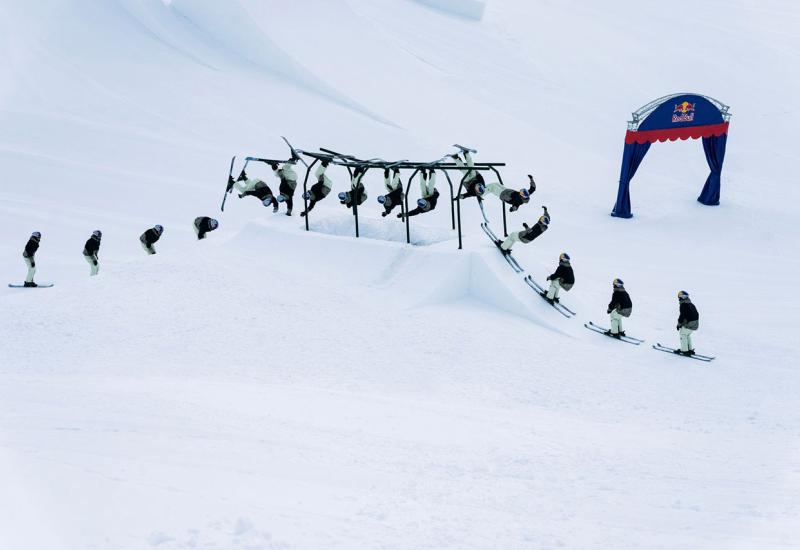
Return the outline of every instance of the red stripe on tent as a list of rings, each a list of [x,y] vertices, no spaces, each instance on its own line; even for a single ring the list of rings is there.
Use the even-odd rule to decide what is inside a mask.
[[[694,126],[671,129],[654,130],[646,131],[626,131],[625,144],[638,143],[649,143],[669,141],[692,139],[696,139],[727,134],[728,130],[729,122],[712,125]]]

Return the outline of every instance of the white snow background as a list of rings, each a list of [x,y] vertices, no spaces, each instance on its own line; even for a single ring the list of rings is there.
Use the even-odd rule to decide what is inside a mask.
[[[478,0],[2,0],[0,18],[0,280],[18,283],[24,276],[21,249],[32,230],[43,232],[37,279],[57,283],[48,290],[0,290],[0,549],[562,549],[787,549],[800,547],[800,438],[798,352],[798,165],[800,4],[789,0],[695,2]],[[365,179],[370,199],[361,210],[363,239],[352,238],[352,218],[332,196],[317,206],[306,234],[300,217],[275,216],[255,200],[230,197],[224,215],[219,212],[230,156],[287,157],[281,134],[310,151],[322,146],[369,158],[434,160],[460,142],[479,149],[478,161],[503,161],[506,185],[522,188],[531,172],[539,185],[531,204],[508,216],[511,229],[536,219],[543,203],[551,210],[552,228],[533,244],[515,247],[516,258],[541,281],[555,268],[560,251],[571,253],[578,283],[563,299],[580,313],[567,321],[530,292],[480,231],[475,202],[464,202],[464,251],[458,251],[445,200],[435,212],[412,219],[410,246],[397,219],[379,217],[382,174],[371,170]],[[733,111],[719,207],[695,202],[708,171],[699,141],[654,144],[632,183],[633,220],[612,219],[626,121],[633,110],[658,96],[683,91],[715,96]],[[626,330],[648,341],[638,348],[604,338],[580,326],[590,319],[603,324],[612,278],[624,278],[635,305]],[[689,290],[701,314],[697,351],[718,356],[710,365],[650,350],[655,341],[676,345],[677,294]],[[91,230],[103,229],[100,276],[91,279],[80,251]],[[136,238],[155,222],[166,226],[155,257],[145,257]],[[197,243],[190,224],[198,214],[218,217],[222,227]],[[348,186],[343,168],[333,168],[334,194]],[[500,230],[500,206],[487,202],[492,226]],[[262,165],[249,173],[271,178]]]

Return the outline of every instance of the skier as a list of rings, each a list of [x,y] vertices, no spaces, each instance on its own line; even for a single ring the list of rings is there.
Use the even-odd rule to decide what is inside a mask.
[[[403,195],[403,189],[402,182],[400,178],[400,169],[395,167],[392,171],[393,173],[390,177],[390,170],[387,168],[384,169],[384,184],[388,194],[379,196],[377,200],[383,205],[385,211],[380,214],[384,217],[391,213],[394,208],[402,203]]]
[[[510,211],[515,212],[520,206],[529,202],[531,196],[535,191],[536,187],[532,176],[528,175],[529,179],[529,189],[524,188],[517,191],[511,190],[498,183],[492,183],[485,186],[485,192],[494,194],[503,202],[511,205]]]
[[[219,224],[217,220],[206,216],[197,217],[194,221],[194,228],[197,235],[198,240],[205,239],[208,232],[212,231],[217,229]]]
[[[83,255],[85,259],[90,266],[90,275],[93,276],[97,275],[99,268],[99,263],[98,256],[102,235],[101,230],[95,230],[85,244],[83,251]]]
[[[278,202],[285,202],[287,206],[286,216],[291,216],[293,205],[293,198],[297,183],[297,176],[294,167],[298,159],[294,154],[292,158],[283,163],[280,167],[274,162],[270,164],[274,175],[280,180]]]
[[[553,304],[559,301],[558,294],[560,290],[569,291],[573,286],[575,281],[574,277],[574,273],[570,263],[571,259],[567,253],[562,253],[559,257],[559,264],[554,273],[547,277],[547,280],[551,282],[550,287],[546,294],[547,301]]]
[[[548,229],[550,221],[550,217],[548,213],[547,208],[543,206],[544,213],[533,227],[529,227],[526,223],[523,222],[524,230],[510,233],[508,237],[503,241],[498,240],[496,243],[500,247],[503,254],[510,254],[512,248],[515,242],[529,243],[538,237]]]
[[[338,194],[340,204],[344,205],[348,208],[353,208],[354,198],[357,205],[359,206],[364,203],[367,198],[367,194],[364,187],[362,180],[367,170],[365,167],[359,166],[354,169],[351,179],[351,190],[346,192],[342,192]]]
[[[319,166],[315,172],[315,176],[317,181],[303,197],[309,201],[308,208],[299,215],[304,218],[314,207],[316,203],[328,196],[332,187],[332,180],[325,174],[330,162],[329,160],[322,160]]]
[[[680,349],[675,351],[675,353],[690,356],[695,354],[691,336],[692,332],[699,328],[699,314],[695,306],[691,301],[688,293],[682,290],[678,292],[679,308],[679,316],[676,329],[679,331],[680,339]]]
[[[482,196],[485,191],[485,182],[483,176],[479,171],[473,170],[474,162],[469,151],[464,150],[464,162],[456,152],[450,156],[456,164],[466,175],[463,180],[463,186],[466,192],[461,194],[458,198],[463,199],[474,196],[480,201]]]
[[[24,283],[24,287],[35,287],[39,286],[34,282],[34,277],[36,270],[35,255],[40,245],[41,233],[35,230],[31,235],[25,247],[22,255],[27,267],[27,275]]]
[[[259,199],[265,207],[272,205],[274,213],[278,211],[278,202],[267,183],[257,178],[249,178],[243,169],[237,180],[232,183],[239,192],[239,198],[243,198],[247,196],[253,196]]]
[[[612,297],[607,309],[610,319],[611,328],[605,334],[618,339],[625,335],[622,323],[622,318],[630,317],[632,310],[632,302],[629,295],[624,287],[624,283],[620,278],[615,278],[612,283],[613,289]]]
[[[397,215],[398,218],[411,217],[434,210],[440,195],[435,186],[436,176],[434,169],[422,169],[421,172],[420,184],[422,197],[417,202],[418,206],[404,215],[402,212]]]
[[[163,232],[163,226],[157,224],[153,227],[145,231],[140,237],[140,242],[144,251],[150,255],[157,254],[154,245],[160,238]]]

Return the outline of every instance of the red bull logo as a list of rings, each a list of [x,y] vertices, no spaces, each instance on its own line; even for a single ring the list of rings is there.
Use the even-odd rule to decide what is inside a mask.
[[[692,122],[694,118],[695,104],[685,101],[681,103],[676,105],[675,106],[672,118],[672,123],[683,122]]]

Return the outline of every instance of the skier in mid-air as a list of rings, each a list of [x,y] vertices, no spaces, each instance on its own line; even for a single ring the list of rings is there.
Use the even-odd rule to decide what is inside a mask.
[[[384,183],[387,193],[378,197],[377,201],[383,205],[385,211],[380,214],[384,217],[390,214],[395,207],[402,204],[403,194],[403,186],[400,177],[400,169],[395,167],[392,170],[391,176],[389,168],[384,168]]]
[[[34,282],[34,277],[36,270],[35,255],[40,245],[41,233],[35,230],[31,235],[24,248],[22,255],[27,267],[27,275],[24,283],[24,287],[35,287],[39,286]]]
[[[621,320],[630,316],[632,312],[632,302],[629,295],[624,287],[624,283],[620,278],[615,278],[612,283],[613,290],[611,300],[606,311],[609,315],[611,328],[605,334],[618,339],[626,335]]]
[[[157,254],[154,245],[160,238],[163,232],[163,226],[158,224],[153,227],[145,231],[139,238],[142,247],[147,254],[152,255]]]
[[[236,181],[229,182],[229,185],[234,185],[239,192],[239,198],[243,198],[249,196],[253,196],[260,200],[265,207],[272,206],[274,212],[278,212],[278,202],[268,184],[257,178],[249,178],[243,169]]]
[[[502,241],[499,240],[495,243],[500,247],[502,254],[509,254],[515,242],[529,243],[533,241],[548,229],[550,221],[550,217],[546,207],[542,206],[544,212],[533,227],[529,227],[526,223],[523,223],[524,230],[510,233],[508,237]]]
[[[362,180],[366,172],[366,168],[358,165],[353,172],[351,179],[351,187],[350,191],[342,192],[338,194],[340,204],[344,205],[348,208],[353,208],[354,203],[359,206],[365,202],[367,198],[367,194],[364,187]]]
[[[293,156],[279,167],[278,163],[269,163],[274,175],[280,180],[278,202],[285,202],[287,206],[286,216],[291,216],[293,207],[293,198],[297,184],[297,176],[294,167],[299,157]]]
[[[528,175],[529,179],[529,187],[516,191],[505,187],[499,183],[492,183],[485,185],[485,189],[484,193],[490,193],[496,195],[503,202],[510,205],[510,211],[515,212],[521,206],[528,203],[532,194],[536,191],[536,186],[532,176]]]
[[[315,172],[316,181],[305,195],[305,199],[309,201],[307,209],[299,215],[304,218],[314,207],[316,203],[328,196],[332,188],[332,181],[326,174],[330,161],[326,159],[321,161],[319,166]]]
[[[680,349],[674,351],[675,353],[690,356],[695,354],[694,347],[692,343],[692,333],[699,328],[699,314],[696,308],[690,299],[688,292],[682,290],[678,292],[679,308],[679,316],[676,329],[679,331],[680,339]]]
[[[434,210],[438,201],[440,195],[435,185],[436,179],[436,175],[434,169],[425,169],[421,169],[420,185],[422,198],[417,201],[418,207],[404,214],[402,212],[397,215],[398,218],[411,217]]]
[[[464,159],[463,161],[457,152],[450,156],[456,164],[466,175],[463,180],[463,185],[465,192],[460,194],[457,198],[463,199],[474,196],[480,201],[485,191],[485,182],[481,173],[474,169],[474,162],[469,151],[463,150]]]
[[[559,264],[554,273],[547,277],[547,280],[550,281],[550,287],[547,292],[545,297],[549,303],[553,304],[559,302],[558,294],[560,290],[569,291],[573,286],[575,281],[573,269],[571,266],[571,258],[566,252],[559,255]]]
[[[208,232],[213,231],[217,229],[219,224],[217,220],[206,216],[196,217],[193,224],[198,240],[205,239]]]
[[[101,230],[95,230],[85,244],[83,251],[83,255],[85,259],[90,266],[90,276],[94,276],[98,274],[99,268],[99,262],[98,255],[101,242],[102,234]]]

